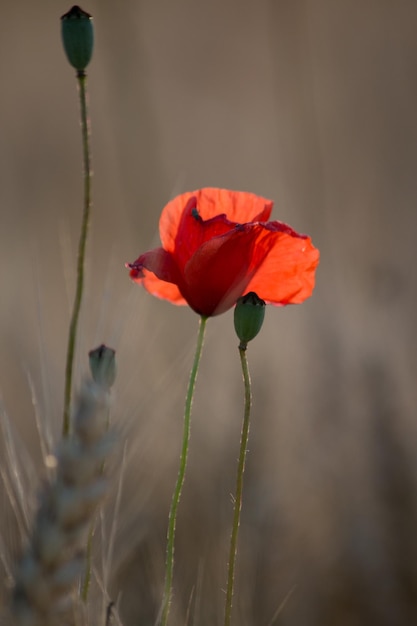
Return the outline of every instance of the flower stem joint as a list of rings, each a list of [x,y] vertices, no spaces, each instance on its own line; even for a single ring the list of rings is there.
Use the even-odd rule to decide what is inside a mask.
[[[254,292],[250,292],[238,299],[234,311],[234,325],[236,333],[240,341],[239,350],[246,350],[248,342],[255,338],[260,331],[262,327],[265,315],[265,307],[266,303]]]
[[[92,16],[75,4],[68,12],[61,17],[61,29],[63,45],[68,61],[77,71],[80,76],[84,75],[85,70],[91,59],[93,51],[94,41],[94,36]]]

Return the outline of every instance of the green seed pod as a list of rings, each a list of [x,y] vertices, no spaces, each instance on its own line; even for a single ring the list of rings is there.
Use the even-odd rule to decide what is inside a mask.
[[[256,337],[262,327],[265,315],[265,301],[258,297],[255,292],[250,292],[237,300],[234,312],[234,324],[236,333],[240,341],[240,349],[245,350],[249,341]]]
[[[92,16],[75,4],[68,12],[61,17],[61,29],[63,44],[69,63],[79,72],[83,72],[90,61],[92,56],[94,41],[94,36]]]
[[[89,360],[91,373],[94,381],[106,390],[110,390],[110,389],[114,382],[116,377],[116,369],[115,350],[111,349],[103,344],[97,348],[89,352]]]

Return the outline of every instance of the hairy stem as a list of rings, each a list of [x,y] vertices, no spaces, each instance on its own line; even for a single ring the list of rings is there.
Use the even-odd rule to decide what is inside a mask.
[[[162,626],[166,626],[169,615],[172,593],[176,521],[178,508],[185,477],[185,473],[187,464],[190,433],[190,425],[191,411],[196,379],[203,345],[206,323],[208,318],[201,316],[197,340],[197,344],[186,397],[183,427],[183,437],[179,471],[173,494],[172,499],[168,522],[165,576],[164,593],[162,605],[160,624]]]
[[[92,203],[91,189],[92,175],[90,141],[90,127],[87,108],[87,94],[86,83],[87,77],[84,71],[78,71],[77,76],[80,104],[80,111],[82,138],[84,174],[84,204],[80,237],[78,249],[76,289],[68,336],[65,379],[63,423],[63,436],[67,437],[70,432],[70,420],[72,387],[74,360],[78,323],[81,306],[84,285],[85,257],[87,237]]]
[[[246,345],[240,344],[239,349],[244,385],[245,398],[244,403],[244,413],[242,425],[236,484],[234,503],[234,508],[232,529],[230,542],[228,568],[224,626],[230,626],[231,622],[233,596],[234,588],[235,569],[237,550],[238,535],[240,523],[240,517],[242,502],[243,482],[246,458],[250,419],[251,399],[251,389],[250,378],[246,354]]]

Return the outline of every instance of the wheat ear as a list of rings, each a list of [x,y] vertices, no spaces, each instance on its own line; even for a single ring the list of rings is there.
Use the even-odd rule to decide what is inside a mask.
[[[28,546],[19,565],[16,576],[12,604],[12,612],[17,626],[50,626],[75,623],[70,614],[75,615],[76,595],[74,591],[83,569],[88,535],[95,513],[107,490],[107,482],[103,473],[104,463],[112,447],[114,439],[107,430],[109,393],[101,386],[91,382],[85,384],[80,394],[73,419],[73,434],[61,442],[57,450],[55,475],[52,481],[44,486],[40,494],[39,508],[34,523]]]

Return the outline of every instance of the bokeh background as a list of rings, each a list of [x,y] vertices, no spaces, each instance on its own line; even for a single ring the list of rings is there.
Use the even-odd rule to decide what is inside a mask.
[[[305,626],[408,625],[417,622],[417,259],[416,244],[417,222],[417,6],[414,0],[179,0],[95,1],[82,4],[95,18],[96,48],[89,72],[90,111],[93,131],[94,209],[75,383],[87,375],[87,351],[103,341],[117,350],[119,374],[114,391],[113,422],[120,436],[104,527],[116,526],[111,560],[101,563],[110,543],[97,547],[97,577],[109,587],[103,601],[115,599],[123,625],[153,625],[161,597],[167,513],[178,464],[184,398],[198,322],[194,312],[152,298],[129,280],[124,264],[158,243],[159,210],[177,193],[209,185],[252,191],[275,200],[274,216],[311,235],[322,254],[314,296],[300,307],[268,308],[264,329],[249,350],[254,400],[240,539],[234,624],[242,626]],[[81,152],[76,82],[61,49],[59,17],[71,7],[61,0],[3,2],[0,31],[0,377],[3,426],[8,416],[29,514],[45,472],[35,417],[38,412],[47,444],[53,446],[60,434],[67,330],[75,281],[75,261],[82,203]],[[222,624],[226,563],[243,395],[232,312],[210,320],[194,405],[190,462],[179,516],[173,624]],[[6,602],[10,572],[24,536],[24,521],[7,492],[10,443],[3,427],[1,506],[2,602]]]

